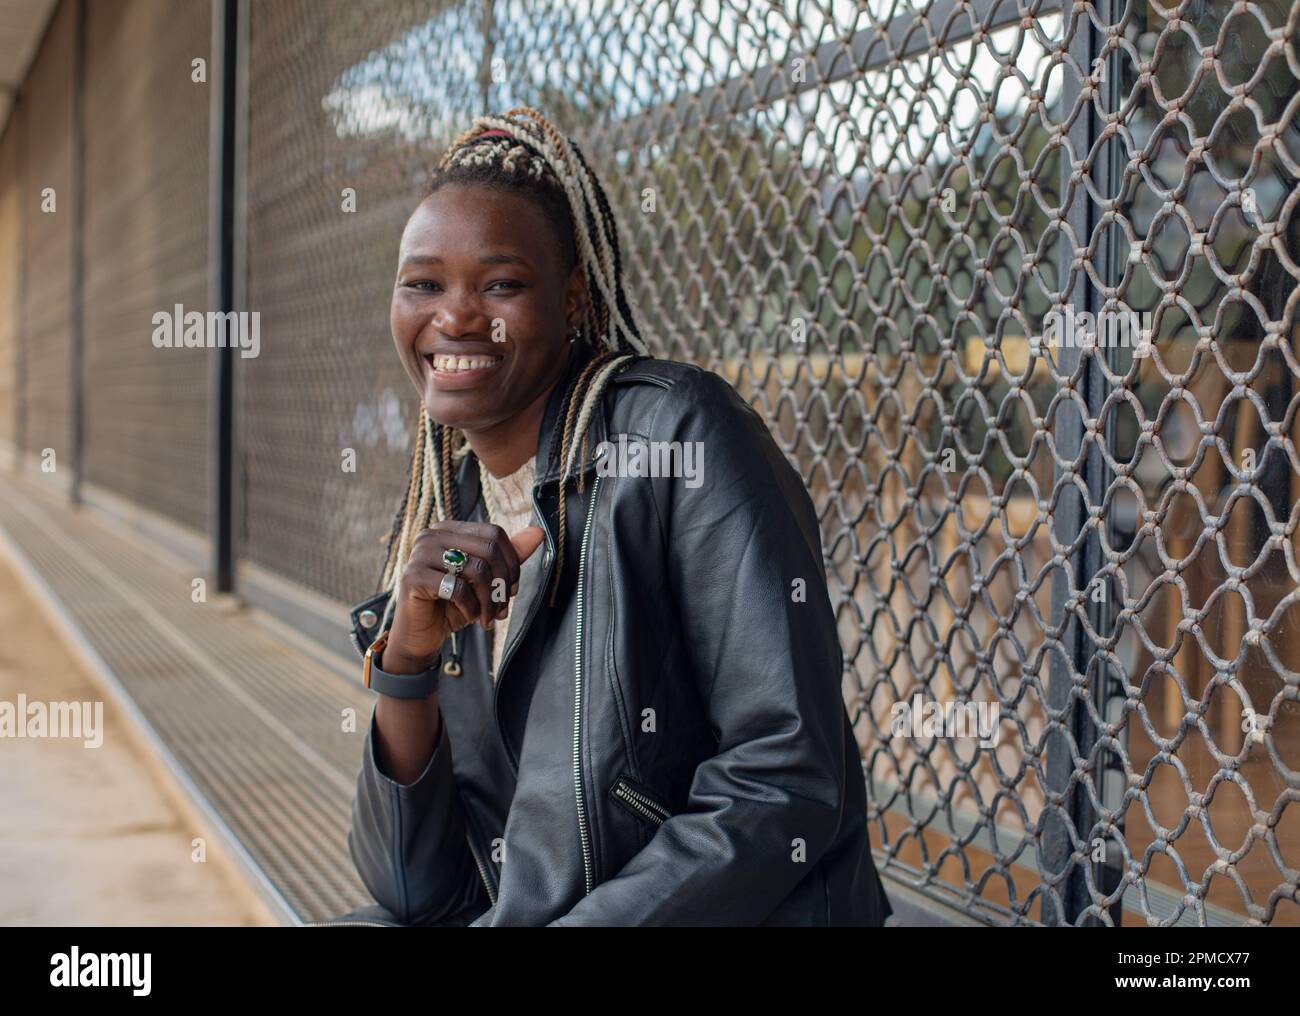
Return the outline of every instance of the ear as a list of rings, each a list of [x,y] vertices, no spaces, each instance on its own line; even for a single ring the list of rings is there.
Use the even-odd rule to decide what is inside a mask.
[[[589,296],[585,274],[581,262],[574,265],[566,285],[565,300],[565,311],[567,330],[571,333],[574,328],[580,326],[585,317]]]

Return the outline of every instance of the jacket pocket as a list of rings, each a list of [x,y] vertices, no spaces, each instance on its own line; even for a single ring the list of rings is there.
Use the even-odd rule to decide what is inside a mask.
[[[672,813],[657,796],[652,793],[642,784],[633,780],[625,774],[620,774],[610,791],[612,798],[643,821],[651,822],[656,828],[672,817]]]

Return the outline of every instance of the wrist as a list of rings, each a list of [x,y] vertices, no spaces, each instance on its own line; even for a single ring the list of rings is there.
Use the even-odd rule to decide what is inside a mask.
[[[426,656],[414,655],[404,652],[398,647],[386,645],[376,657],[375,663],[383,672],[396,675],[418,674],[432,668],[440,658],[440,652],[435,652]]]
[[[436,656],[428,666],[420,667],[418,658],[403,659],[395,655],[391,663],[385,664],[382,659],[387,649],[387,633],[381,635],[367,651],[364,657],[362,679],[364,686],[381,694],[404,699],[420,699],[427,698],[435,693],[441,676]],[[394,666],[394,671],[386,670],[385,666]],[[415,669],[401,670],[403,666]]]

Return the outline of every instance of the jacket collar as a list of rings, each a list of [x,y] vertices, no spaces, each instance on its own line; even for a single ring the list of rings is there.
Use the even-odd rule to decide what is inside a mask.
[[[547,463],[547,456],[557,427],[563,428],[564,422],[560,417],[561,402],[571,380],[584,369],[597,352],[585,337],[570,344],[566,370],[549,395],[540,430],[535,462],[534,492],[539,494],[541,486],[557,481],[563,468],[557,448],[556,461]],[[472,516],[481,497],[478,458],[470,451],[461,463],[458,479],[463,494],[462,503],[466,505],[466,517]],[[585,460],[575,461],[574,476],[595,468],[600,444],[607,439],[607,425],[603,410],[599,406],[592,412]]]

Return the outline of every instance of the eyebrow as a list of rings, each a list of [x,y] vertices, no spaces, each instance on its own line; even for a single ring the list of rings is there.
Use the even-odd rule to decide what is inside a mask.
[[[531,263],[521,256],[508,254],[487,254],[478,259],[480,264],[520,264],[531,268]],[[442,263],[442,259],[436,256],[428,255],[412,255],[403,260],[402,265],[419,264],[433,265]]]

